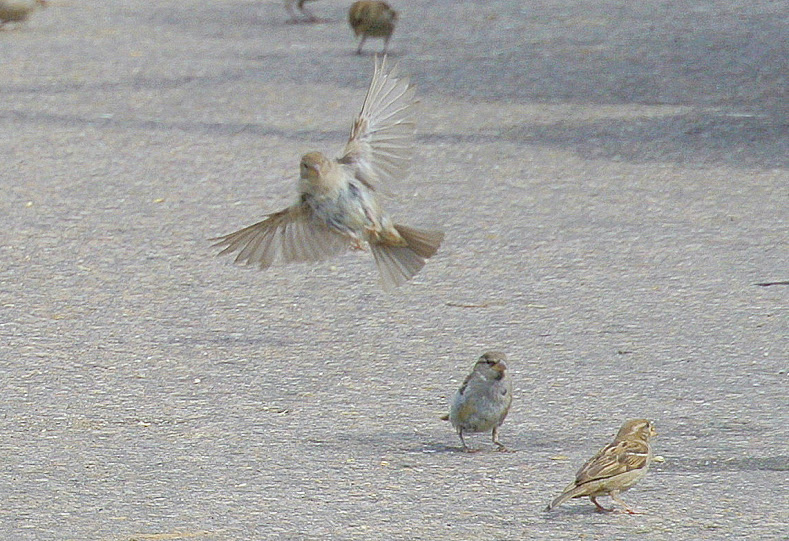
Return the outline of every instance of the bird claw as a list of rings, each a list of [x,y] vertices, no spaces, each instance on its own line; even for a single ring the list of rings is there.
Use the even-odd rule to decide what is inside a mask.
[[[597,501],[595,497],[589,497],[592,502],[596,507],[597,512],[603,513],[607,513],[614,512],[616,508],[608,508],[604,507]]]
[[[630,515],[639,515],[646,514],[643,512],[634,510],[629,508],[624,508],[626,509],[617,510],[617,512]]]

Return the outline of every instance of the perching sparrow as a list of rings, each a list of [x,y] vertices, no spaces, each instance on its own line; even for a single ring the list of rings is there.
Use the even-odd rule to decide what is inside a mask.
[[[502,352],[491,351],[482,355],[453,397],[450,408],[449,419],[459,435],[464,451],[471,452],[463,437],[464,432],[483,432],[492,431],[492,441],[497,445],[499,450],[506,450],[505,446],[498,441],[498,430],[508,413],[512,400],[512,382],[506,371],[506,357]]]
[[[291,22],[299,22],[293,7],[295,3],[305,18],[301,21],[306,22],[317,22],[318,18],[310,11],[305,7],[305,3],[313,0],[285,0],[285,7],[291,17]]]
[[[575,481],[566,487],[563,493],[551,502],[546,510],[550,510],[570,499],[588,496],[599,511],[614,511],[600,505],[595,498],[608,494],[613,501],[623,506],[627,513],[636,514],[619,497],[620,493],[629,489],[646,474],[653,457],[649,441],[658,434],[651,422],[645,419],[634,419],[624,423],[612,443],[602,449],[577,472]]]
[[[219,238],[215,246],[225,246],[220,255],[238,250],[235,263],[257,264],[264,269],[277,262],[288,263],[324,260],[352,248],[363,249],[365,242],[369,245],[379,270],[383,287],[388,290],[407,281],[423,267],[426,259],[435,254],[444,236],[442,232],[417,229],[394,223],[379,205],[375,187],[379,183],[394,181],[403,174],[409,160],[413,130],[410,112],[415,92],[407,79],[399,78],[396,68],[389,69],[385,57],[380,62],[376,57],[373,77],[360,113],[355,120],[347,143],[341,156],[333,160],[318,152],[310,152],[302,157],[300,168],[299,198],[292,206],[270,215],[260,222]]]
[[[25,21],[34,10],[38,7],[46,7],[47,3],[46,0],[0,0],[0,27],[9,22],[20,22]]]
[[[386,2],[380,1],[361,0],[352,4],[349,11],[349,23],[353,30],[356,37],[362,36],[356,52],[361,55],[362,47],[367,37],[379,37],[384,39],[383,54],[386,54],[388,43],[394,30],[398,15]]]

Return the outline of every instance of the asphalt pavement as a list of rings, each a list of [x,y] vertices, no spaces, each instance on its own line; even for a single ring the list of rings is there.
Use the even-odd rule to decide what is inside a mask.
[[[789,538],[789,284],[789,212],[789,9],[784,1],[624,2],[391,0],[401,17],[389,50],[418,88],[417,147],[410,174],[385,205],[398,223],[445,230],[446,242],[416,278],[393,293],[381,292],[371,254],[354,252],[321,264],[245,270],[220,257],[207,240],[252,223],[294,201],[299,158],[307,151],[340,152],[363,98],[381,40],[369,40],[361,57],[345,17],[349,1],[321,0],[308,4],[321,23],[291,24],[281,0],[53,0],[23,24],[0,28],[0,538],[7,540],[427,540],[602,539],[687,540]],[[649,417],[659,432],[654,451],[665,459],[623,498],[643,515],[599,514],[588,500],[569,502],[550,514],[542,511],[585,461],[632,417]],[[468,438],[482,452],[466,455],[442,413],[476,358],[489,348],[506,351],[514,380],[514,404],[499,437],[515,453],[496,453],[487,435]]]

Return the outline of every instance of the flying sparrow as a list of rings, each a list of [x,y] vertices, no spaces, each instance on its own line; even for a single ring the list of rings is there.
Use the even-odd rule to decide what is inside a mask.
[[[363,45],[367,37],[379,37],[384,39],[383,54],[386,54],[388,43],[394,30],[398,15],[386,2],[380,1],[361,0],[352,4],[349,11],[349,22],[357,39],[361,34],[361,39],[357,49],[357,54],[361,54]]]
[[[220,255],[237,251],[236,263],[259,265],[262,270],[276,263],[309,262],[327,259],[353,248],[364,249],[365,242],[369,245],[379,270],[383,288],[389,290],[412,278],[436,252],[444,237],[443,232],[418,229],[394,223],[379,205],[376,187],[383,182],[391,183],[402,177],[409,161],[413,131],[411,108],[414,102],[414,90],[407,80],[399,77],[396,68],[389,69],[385,57],[379,61],[376,57],[373,77],[360,113],[356,118],[341,156],[332,160],[319,152],[310,152],[302,157],[300,167],[299,194],[297,201],[288,208],[269,215],[260,222],[216,239],[214,246],[225,246]]]
[[[546,510],[550,510],[570,499],[588,496],[599,511],[611,511],[615,509],[602,507],[597,501],[597,497],[607,495],[616,503],[624,507],[626,513],[635,514],[619,497],[620,493],[629,489],[645,476],[653,457],[650,439],[658,435],[650,421],[645,419],[635,419],[624,422],[613,442],[602,449],[577,472],[575,480],[567,486],[562,494],[552,501]]]
[[[0,28],[8,22],[20,22],[25,21],[34,10],[38,7],[46,7],[47,3],[46,0],[0,0]]]
[[[448,418],[457,432],[465,451],[473,452],[467,445],[463,436],[465,432],[483,432],[492,431],[492,440],[502,452],[507,448],[498,441],[498,431],[509,411],[512,400],[512,381],[507,373],[506,358],[502,352],[490,351],[481,356],[452,399]]]

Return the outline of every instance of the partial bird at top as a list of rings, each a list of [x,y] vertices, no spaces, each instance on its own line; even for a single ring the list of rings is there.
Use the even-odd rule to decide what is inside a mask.
[[[31,13],[39,7],[46,7],[47,3],[46,0],[0,0],[0,29],[8,22],[22,22],[28,19]]]
[[[357,50],[357,54],[361,54],[365,40],[369,37],[384,38],[383,55],[387,52],[388,44],[395,27],[395,23],[398,18],[398,13],[385,2],[374,0],[361,0],[352,4],[349,10],[349,23],[356,37],[361,37]]]

